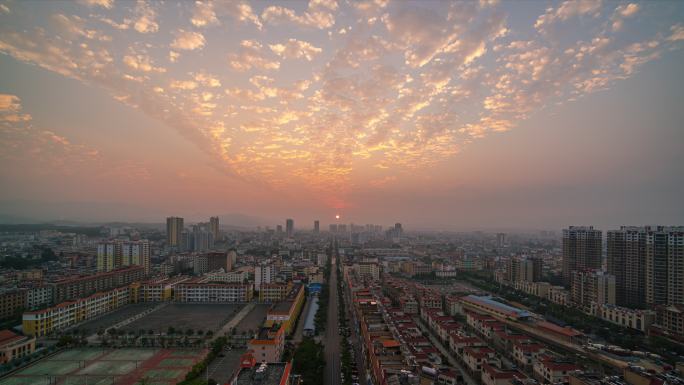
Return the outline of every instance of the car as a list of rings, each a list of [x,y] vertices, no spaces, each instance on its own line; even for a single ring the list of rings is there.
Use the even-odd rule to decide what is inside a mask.
[[[219,357],[225,357],[225,354],[221,353],[220,352]]]

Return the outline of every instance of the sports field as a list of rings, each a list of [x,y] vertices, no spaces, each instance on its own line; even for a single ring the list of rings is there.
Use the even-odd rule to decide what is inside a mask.
[[[156,385],[170,385],[182,380],[191,367],[205,356],[207,351],[203,349],[180,349],[126,348],[120,349],[81,348],[66,350],[41,360],[7,377],[0,380],[0,385],[86,385],[134,385],[144,378]]]

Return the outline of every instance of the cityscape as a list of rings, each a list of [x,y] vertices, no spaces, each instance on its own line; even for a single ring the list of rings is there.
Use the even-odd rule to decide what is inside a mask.
[[[684,49],[684,2],[603,0],[299,0],[295,1],[197,0],[0,0],[0,385],[684,385]]]

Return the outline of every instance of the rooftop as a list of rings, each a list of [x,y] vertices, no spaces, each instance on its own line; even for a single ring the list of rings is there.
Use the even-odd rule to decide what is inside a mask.
[[[250,368],[242,368],[238,373],[231,385],[279,385],[284,384],[290,372],[291,364],[289,363],[263,363]]]
[[[490,307],[502,312],[519,317],[528,317],[531,315],[527,311],[504,304],[500,302],[494,300],[489,296],[483,296],[469,295],[465,297],[464,296],[463,300],[479,304],[480,305]]]

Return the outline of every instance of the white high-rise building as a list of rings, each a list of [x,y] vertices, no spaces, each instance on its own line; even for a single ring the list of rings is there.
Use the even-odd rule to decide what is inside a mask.
[[[274,266],[270,264],[262,264],[255,267],[255,289],[259,292],[261,284],[267,284],[272,283],[276,274]]]

